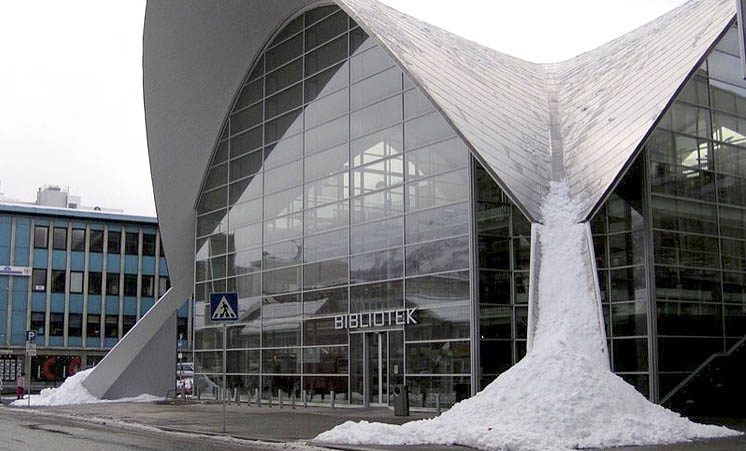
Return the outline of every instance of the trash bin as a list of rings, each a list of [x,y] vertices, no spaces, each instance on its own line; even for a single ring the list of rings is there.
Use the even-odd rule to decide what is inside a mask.
[[[395,416],[409,416],[409,399],[408,386],[401,384],[397,384],[399,385],[394,385],[393,390],[392,399],[394,407],[394,412]]]

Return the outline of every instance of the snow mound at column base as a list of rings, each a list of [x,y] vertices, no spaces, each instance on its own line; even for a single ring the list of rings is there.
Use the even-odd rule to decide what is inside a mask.
[[[41,391],[39,395],[31,395],[27,394],[25,399],[17,400],[11,403],[11,406],[18,407],[24,407],[29,406],[29,401],[31,407],[46,407],[67,405],[118,402],[150,402],[162,399],[162,398],[147,394],[140,395],[136,397],[126,398],[115,400],[104,400],[97,398],[89,393],[87,389],[82,385],[83,381],[93,369],[88,369],[77,373],[69,377],[58,388],[46,388]],[[27,396],[31,396],[30,401]]]
[[[649,401],[634,388],[609,370],[604,334],[600,321],[586,234],[586,224],[575,224],[579,206],[571,198],[566,183],[553,183],[542,209],[546,223],[539,230],[540,258],[536,332],[532,348],[525,357],[475,396],[457,404],[437,418],[396,425],[362,422],[347,422],[316,437],[315,441],[330,443],[393,445],[455,444],[490,450],[517,451],[552,451],[585,448],[665,444],[699,439],[732,436],[740,433],[718,426],[700,425]]]

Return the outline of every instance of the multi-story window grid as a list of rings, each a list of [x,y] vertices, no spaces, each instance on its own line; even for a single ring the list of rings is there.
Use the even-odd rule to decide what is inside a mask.
[[[727,350],[746,334],[743,305],[746,300],[746,86],[741,78],[736,28],[730,28],[683,90],[650,137],[643,153],[623,182],[642,195],[632,203],[626,202],[638,218],[643,212],[651,218],[644,227],[640,217],[629,236],[612,230],[612,211],[620,201],[612,197],[605,206],[608,223],[604,226],[604,209],[594,220],[594,236],[602,283],[612,303],[610,334],[612,342],[625,343],[623,351],[619,345],[611,346],[615,370],[639,374],[637,387],[647,394],[648,363],[658,368],[657,390],[652,398],[662,400],[688,375],[714,353]],[[617,311],[614,297],[619,292],[634,295],[634,302]],[[646,331],[655,326],[658,341],[647,345]],[[618,277],[613,276],[620,260],[623,264]],[[627,358],[616,358],[617,351],[627,354]],[[622,369],[615,368],[622,361],[628,366]],[[652,299],[654,303],[652,310],[645,305]]]
[[[319,401],[335,390],[341,402],[363,403],[363,355],[384,350],[383,393],[371,389],[369,402],[386,402],[389,384],[407,382],[420,403],[432,406],[435,392],[444,392],[444,404],[469,395],[471,367],[470,336],[471,295],[470,290],[471,247],[469,150],[429,101],[418,91],[384,51],[336,6],[314,8],[291,21],[280,31],[255,62],[236,99],[206,175],[197,208],[195,262],[195,334],[197,370],[217,382],[222,368],[222,330],[212,325],[207,315],[210,292],[238,291],[240,324],[228,328],[228,385],[277,394],[278,389],[298,395],[303,388]],[[334,328],[334,315],[401,308],[418,308],[418,324],[366,336]]]

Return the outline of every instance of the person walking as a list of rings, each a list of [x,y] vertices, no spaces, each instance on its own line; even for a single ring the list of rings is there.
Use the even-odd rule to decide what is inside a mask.
[[[25,372],[22,372],[18,377],[16,381],[17,387],[17,399],[23,399],[25,391]]]

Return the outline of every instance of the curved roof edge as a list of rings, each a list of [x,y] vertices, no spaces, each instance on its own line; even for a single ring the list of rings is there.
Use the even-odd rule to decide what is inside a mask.
[[[174,285],[193,287],[193,263],[195,215],[194,205],[220,129],[251,61],[272,33],[289,16],[313,1],[309,0],[285,0],[278,2],[255,0],[173,0],[169,1],[148,1],[145,16],[143,56],[143,71],[146,126],[152,182],[165,251],[168,256],[170,276]]]
[[[652,130],[735,16],[735,6],[732,0],[694,0],[625,35],[598,48],[567,61],[550,66],[557,76],[562,120],[561,129],[565,152],[565,168],[573,193],[581,196],[586,206],[580,220],[587,219],[608,195],[634,159]]]
[[[334,0],[384,48],[439,110],[471,149],[473,154],[523,213],[532,221],[541,221],[540,203],[548,189],[551,176],[549,116],[546,71],[544,65],[532,63],[502,53],[451,33],[393,9],[375,0]]]

